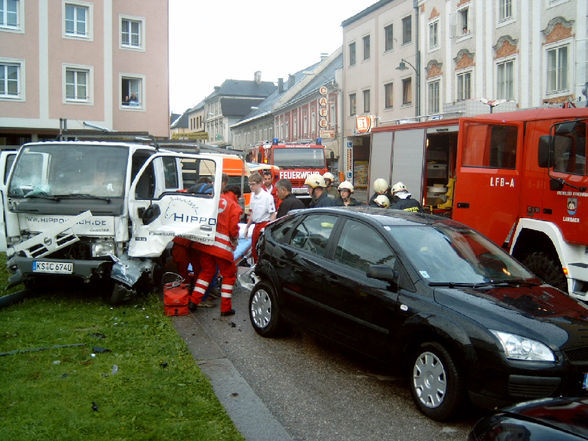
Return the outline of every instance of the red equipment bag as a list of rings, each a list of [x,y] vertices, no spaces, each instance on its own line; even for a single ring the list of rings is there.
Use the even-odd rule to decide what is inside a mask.
[[[189,314],[189,302],[192,289],[192,283],[183,283],[183,279],[180,275],[173,273],[166,273],[164,276],[163,292],[164,296],[164,309],[165,315],[172,316],[180,316]],[[170,275],[174,280],[169,282],[165,282],[166,275],[170,279]]]

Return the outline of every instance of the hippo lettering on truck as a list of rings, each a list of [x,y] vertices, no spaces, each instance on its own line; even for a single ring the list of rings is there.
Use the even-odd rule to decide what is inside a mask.
[[[222,159],[213,155],[177,153],[142,144],[110,142],[52,141],[24,144],[16,157],[5,191],[4,218],[10,286],[23,282],[28,289],[35,289],[46,278],[72,277],[88,282],[105,281],[113,288],[109,300],[114,303],[130,298],[138,291],[154,286],[169,254],[169,244],[176,235],[206,243],[214,242],[222,172]],[[195,182],[212,182],[214,193],[198,194],[190,188]]]
[[[392,182],[403,181],[411,193],[431,212],[452,218],[473,227],[507,250],[541,278],[577,298],[588,301],[588,172],[586,164],[587,144],[588,108],[546,108],[494,114],[375,128],[372,134],[370,160],[370,176],[387,178]]]

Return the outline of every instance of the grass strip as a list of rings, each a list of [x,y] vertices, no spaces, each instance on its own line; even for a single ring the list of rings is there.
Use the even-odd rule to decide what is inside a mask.
[[[113,307],[105,304],[98,298],[88,298],[87,294],[78,292],[27,298],[23,302],[0,309],[0,352],[17,352],[0,358],[0,440],[110,440],[239,440],[243,439],[218,401],[207,378],[201,373],[187,347],[174,329],[170,318],[164,315],[161,300],[155,295],[139,299],[131,305]],[[41,351],[31,351],[35,348],[46,349]]]

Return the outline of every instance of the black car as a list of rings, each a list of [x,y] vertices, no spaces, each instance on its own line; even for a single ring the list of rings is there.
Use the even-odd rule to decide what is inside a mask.
[[[523,403],[502,410],[490,416],[481,419],[475,426],[468,436],[468,441],[497,441],[514,440],[537,441],[549,440],[566,441],[575,441],[588,440],[588,398],[577,398],[560,397],[556,398],[549,398]]]
[[[258,334],[268,337],[278,335],[286,322],[315,333],[367,355],[381,359],[395,366],[406,362],[413,398],[420,410],[432,419],[443,420],[454,414],[467,397],[484,406],[503,405],[519,401],[562,394],[575,395],[588,394],[588,310],[586,306],[540,280],[488,239],[468,227],[449,219],[428,215],[365,207],[300,210],[269,225],[258,244],[259,260],[254,270],[260,280],[251,291],[249,309],[251,323]]]

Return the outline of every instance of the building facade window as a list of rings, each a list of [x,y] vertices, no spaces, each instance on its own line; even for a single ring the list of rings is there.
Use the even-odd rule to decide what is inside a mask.
[[[408,105],[412,104],[412,78],[406,78],[402,80],[403,94],[403,105]]]
[[[384,85],[384,91],[385,95],[384,99],[385,107],[386,109],[390,109],[393,108],[393,83],[388,83]]]
[[[457,101],[461,101],[466,100],[471,98],[471,71],[460,73],[457,76]]]
[[[364,60],[368,60],[370,57],[370,37],[369,35],[363,37],[363,58]]]
[[[135,109],[144,107],[143,78],[130,76],[121,76],[121,104],[124,108]]]
[[[407,44],[411,42],[412,40],[412,16],[407,16],[402,19],[402,29],[403,33],[402,40],[402,44]]]
[[[69,102],[89,102],[89,87],[90,71],[86,69],[70,67],[65,67],[65,99]]]
[[[356,115],[356,94],[354,93],[350,94],[349,95],[349,115],[352,116]]]
[[[394,44],[393,33],[393,25],[391,24],[384,28],[385,40],[385,51],[389,51],[393,49]]]
[[[336,114],[336,107],[335,103],[331,103],[329,107],[329,127],[331,128],[335,128],[336,126],[337,119]]]
[[[15,29],[20,29],[20,12],[21,0],[0,0],[0,28]]]
[[[512,19],[512,0],[498,0],[499,18],[499,22],[503,22]]]
[[[73,3],[65,3],[65,18],[64,23],[66,36],[87,38],[90,36],[89,29],[90,12],[89,7],[81,4]]]
[[[514,99],[514,60],[507,60],[497,64],[497,99],[503,99],[510,100]]]
[[[465,7],[458,10],[458,17],[459,23],[458,23],[461,35],[465,35],[469,34],[469,8]]]
[[[429,50],[437,49],[439,46],[439,37],[438,32],[439,24],[439,20],[432,21],[434,22],[429,23]]]
[[[4,60],[0,60],[0,99],[18,99],[22,98],[21,77],[21,72],[22,68],[20,62],[9,62]]]
[[[121,47],[127,48],[138,49],[143,48],[143,42],[144,24],[143,20],[139,19],[132,19],[123,17],[120,24],[121,28],[121,36],[120,34],[121,42]]]
[[[349,44],[349,65],[352,66],[356,64],[356,46],[355,42]]]
[[[370,111],[370,90],[364,90],[363,93],[363,112],[365,113],[369,113]]]
[[[440,80],[436,80],[428,83],[428,114],[435,114],[440,112]]]
[[[566,45],[547,50],[547,94],[559,93],[567,91],[569,87],[568,84],[568,46]]]

